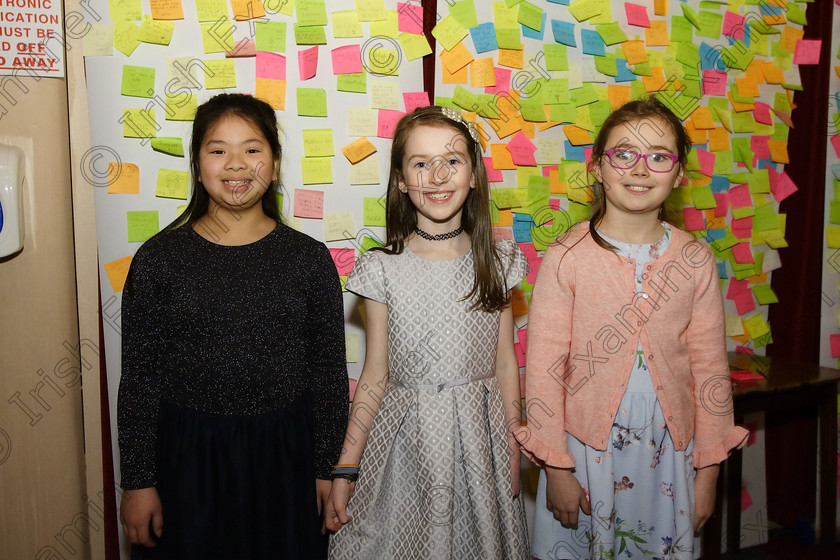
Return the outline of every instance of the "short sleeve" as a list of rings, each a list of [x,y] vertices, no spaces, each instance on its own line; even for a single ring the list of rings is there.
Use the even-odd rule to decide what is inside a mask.
[[[385,285],[384,268],[382,260],[384,253],[380,251],[372,250],[368,250],[358,258],[350,275],[346,284],[346,289],[358,295],[381,303],[385,303]]]
[[[517,287],[530,271],[530,266],[525,255],[516,243],[510,240],[502,240],[497,242],[496,248],[502,260],[506,290],[510,290]]]

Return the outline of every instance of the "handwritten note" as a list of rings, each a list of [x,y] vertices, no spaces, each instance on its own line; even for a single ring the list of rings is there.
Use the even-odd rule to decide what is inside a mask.
[[[186,200],[189,188],[190,177],[190,173],[185,171],[166,169],[159,169],[158,172],[155,191],[155,196],[163,198],[170,198]]]
[[[297,188],[294,192],[294,203],[293,216],[301,218],[321,219],[323,216],[323,201],[324,195],[323,191],[316,191]]]
[[[355,238],[356,232],[353,215],[353,211],[336,212],[324,213],[323,217],[324,221],[325,242],[329,242]]]
[[[139,170],[138,166],[132,163],[124,162],[109,162],[107,179],[108,181],[108,194],[139,194]]]
[[[366,137],[362,137],[347,145],[342,148],[342,152],[351,164],[356,164],[376,152],[376,148]]]
[[[158,211],[126,211],[127,235],[127,240],[129,243],[136,242],[144,242],[159,232],[159,222]]]

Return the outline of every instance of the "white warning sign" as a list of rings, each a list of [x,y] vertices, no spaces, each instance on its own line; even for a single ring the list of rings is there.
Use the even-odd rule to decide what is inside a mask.
[[[64,77],[64,40],[62,32],[62,0],[0,0],[0,75],[17,75],[26,74],[30,76],[57,77]]]

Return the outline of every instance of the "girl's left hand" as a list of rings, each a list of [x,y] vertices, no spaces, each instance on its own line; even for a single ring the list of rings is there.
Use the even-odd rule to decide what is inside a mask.
[[[325,505],[327,504],[330,493],[332,482],[332,480],[316,479],[316,490],[317,508],[319,516],[324,512]],[[326,526],[324,521],[321,530],[322,534],[326,534]],[[326,514],[322,517],[326,520]]]
[[[720,468],[720,464],[715,464],[697,470],[695,481],[695,498],[694,529],[695,533],[699,532],[714,512],[716,496],[716,486]]]

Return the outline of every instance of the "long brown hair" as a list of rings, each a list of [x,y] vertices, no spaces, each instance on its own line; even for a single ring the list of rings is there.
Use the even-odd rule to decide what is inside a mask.
[[[402,168],[406,144],[411,133],[417,126],[427,126],[448,128],[460,135],[452,141],[464,141],[470,158],[470,170],[474,187],[469,192],[463,207],[461,222],[464,231],[469,235],[475,275],[471,291],[465,295],[464,300],[475,299],[471,308],[491,312],[504,308],[510,301],[501,271],[502,261],[492,239],[489,208],[489,188],[486,171],[478,143],[474,140],[466,123],[447,116],[439,106],[419,107],[400,119],[395,129],[391,152],[390,171],[386,197],[386,246],[380,250],[397,255],[403,252],[406,240],[414,233],[417,225],[416,209],[408,196],[400,190],[399,185],[404,178]]]
[[[611,131],[621,125],[626,125],[632,121],[657,117],[666,123],[671,129],[676,141],[677,147],[678,164],[683,171],[686,167],[688,155],[691,149],[692,143],[679,118],[653,95],[649,99],[631,101],[623,105],[607,117],[594,142],[588,170],[593,171],[601,162],[605,156],[606,142]],[[596,229],[606,214],[606,204],[603,185],[597,182],[593,187],[595,199],[592,205],[589,231],[594,241],[606,249],[612,250],[615,248],[601,237]],[[659,218],[680,228],[682,221],[679,216],[671,212],[664,203],[659,213]],[[655,127],[654,123],[648,121],[639,125]]]

